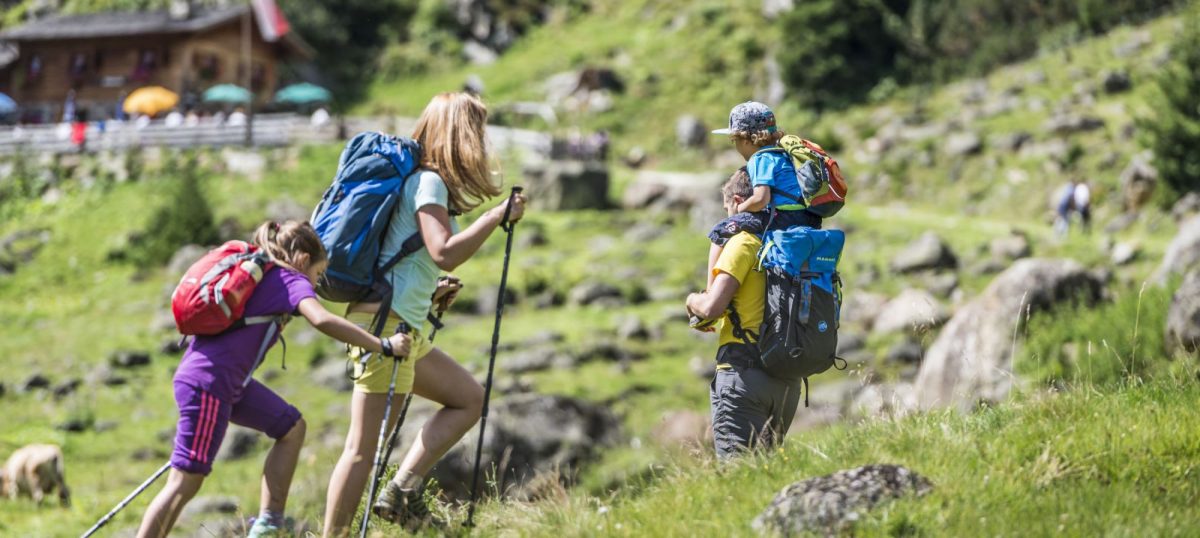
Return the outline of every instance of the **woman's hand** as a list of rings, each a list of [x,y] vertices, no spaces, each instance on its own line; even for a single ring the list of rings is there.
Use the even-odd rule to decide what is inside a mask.
[[[508,220],[511,224],[517,222],[523,217],[527,200],[523,194],[518,192],[506,198],[505,201],[492,210],[496,212],[497,217],[503,222],[505,212],[510,204],[512,206],[508,216]]]
[[[463,286],[460,279],[452,275],[446,275],[438,279],[437,288],[432,297],[432,301],[436,308],[437,312],[444,312],[448,310],[456,300],[459,291]]]
[[[391,344],[394,356],[399,357],[403,357],[408,355],[411,349],[412,337],[406,332],[401,332],[388,337],[388,339]]]

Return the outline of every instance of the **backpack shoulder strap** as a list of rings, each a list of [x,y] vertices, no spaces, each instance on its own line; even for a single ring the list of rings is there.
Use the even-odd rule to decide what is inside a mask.
[[[736,309],[731,302],[727,309],[727,316],[730,323],[732,324],[731,329],[733,336],[742,340],[748,345],[754,345],[759,336],[751,330],[745,329],[742,325],[741,318]]]

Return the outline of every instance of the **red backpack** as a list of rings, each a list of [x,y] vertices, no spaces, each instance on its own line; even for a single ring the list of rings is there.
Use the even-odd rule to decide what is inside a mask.
[[[243,241],[230,241],[212,250],[189,268],[172,294],[172,309],[179,333],[186,335],[216,335],[233,328],[249,325],[274,321],[277,316],[263,316],[252,318],[243,318],[245,307],[255,287],[269,269],[274,265],[267,254],[256,246]]]

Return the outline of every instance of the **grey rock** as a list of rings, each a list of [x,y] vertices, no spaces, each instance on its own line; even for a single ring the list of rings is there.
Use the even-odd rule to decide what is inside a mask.
[[[1132,81],[1128,72],[1124,70],[1115,70],[1102,73],[1102,86],[1105,92],[1109,94],[1116,94],[1128,91],[1132,88]]]
[[[251,455],[257,451],[260,439],[262,435],[254,430],[231,424],[228,429],[217,456],[217,461],[227,461],[240,459]]]
[[[78,389],[82,382],[79,378],[70,378],[55,385],[51,390],[52,394],[57,398],[63,398],[72,394]]]
[[[1021,131],[992,136],[989,139],[989,145],[993,148],[1001,151],[1014,152],[1020,150],[1022,146],[1031,141],[1033,137],[1030,133]]]
[[[959,288],[959,279],[957,275],[953,273],[942,273],[929,276],[925,279],[924,284],[926,289],[935,296],[945,299],[951,297],[955,291]]]
[[[485,45],[473,40],[466,40],[462,46],[462,51],[464,58],[474,65],[490,65],[496,62],[499,56],[498,53]]]
[[[129,380],[117,372],[112,366],[105,364],[101,364],[94,369],[87,375],[87,380],[90,384],[107,386],[111,387],[124,385]]]
[[[527,499],[535,495],[537,478],[552,472],[561,483],[572,484],[581,469],[598,458],[606,448],[616,446],[621,440],[620,421],[608,408],[569,397],[532,394],[517,394],[494,401],[484,437],[482,467],[488,469],[500,468],[496,475],[497,488],[504,497]],[[438,463],[431,473],[451,499],[463,500],[468,497],[475,460],[475,447],[479,432],[471,431]],[[488,495],[496,490],[490,487],[483,492]]]
[[[267,219],[282,223],[289,221],[305,222],[310,219],[312,212],[312,208],[300,204],[290,197],[285,196],[271,201],[267,205],[265,211]]]
[[[633,352],[618,345],[612,342],[599,342],[580,347],[575,353],[573,361],[576,365],[594,361],[617,362],[628,362],[645,358],[642,354]]]
[[[168,273],[177,277],[184,275],[190,267],[208,252],[207,248],[197,245],[185,245],[176,251],[168,263]]]
[[[650,331],[639,317],[635,315],[629,315],[622,318],[617,327],[616,333],[618,340],[636,340],[643,341],[649,339],[651,335]]]
[[[772,20],[783,14],[792,10],[795,6],[795,0],[763,0],[762,5],[762,13],[765,18]]]
[[[547,370],[564,363],[564,356],[552,348],[543,347],[506,354],[497,360],[498,364],[507,372],[517,374]]]
[[[1098,117],[1069,114],[1063,114],[1048,119],[1043,125],[1043,129],[1050,133],[1060,135],[1068,135],[1100,129],[1106,125],[1104,120]]]
[[[1018,230],[1014,230],[1006,236],[994,238],[989,244],[989,250],[992,256],[997,259],[1009,261],[1014,261],[1022,258],[1029,257],[1032,253],[1032,248],[1027,234]]]
[[[137,368],[147,366],[151,363],[149,354],[144,352],[123,350],[115,352],[109,357],[109,364],[115,367],[122,368]]]
[[[1165,283],[1167,279],[1174,275],[1184,275],[1194,268],[1200,266],[1200,216],[1196,216],[1189,219],[1180,225],[1179,231],[1169,245],[1162,261],[1154,276],[1154,280],[1159,283]]]
[[[989,257],[979,261],[968,268],[968,272],[972,275],[977,276],[983,276],[996,274],[1001,272],[1009,267],[1009,263],[999,259]]]
[[[764,512],[754,519],[752,527],[761,534],[789,536],[813,533],[831,536],[849,532],[862,513],[884,502],[910,495],[922,496],[931,491],[933,486],[927,479],[904,467],[884,464],[864,466],[798,482],[787,486],[773,499]]]
[[[529,197],[532,207],[551,211],[589,209],[605,209],[610,207],[608,196],[610,178],[608,168],[604,163],[595,161],[561,160],[552,160],[533,166],[526,166],[525,172]]]
[[[231,148],[224,148],[221,153],[225,168],[231,173],[244,176],[253,180],[261,179],[267,165],[265,156],[261,153],[253,151],[240,150]]]
[[[200,515],[215,514],[232,514],[238,512],[239,508],[239,502],[237,497],[224,495],[203,495],[195,498],[188,503],[181,513],[181,518],[192,518]]]
[[[0,274],[15,272],[18,266],[30,262],[36,255],[51,239],[51,232],[45,229],[18,230],[0,239]]]
[[[719,222],[723,220],[728,216],[726,210],[721,203],[716,197],[700,199],[690,208],[689,213],[690,228],[697,233],[707,234]]]
[[[1148,150],[1135,155],[1119,176],[1119,182],[1121,186],[1125,212],[1135,212],[1149,202],[1157,185],[1159,174],[1153,164],[1154,154]]]
[[[1195,352],[1200,344],[1200,270],[1193,270],[1185,278],[1179,289],[1175,293],[1168,311],[1165,339],[1168,350],[1173,353],[1181,350],[1190,353]]]
[[[1176,222],[1181,222],[1195,215],[1200,214],[1200,192],[1191,191],[1187,193],[1178,200],[1172,207],[1171,214]]]
[[[498,286],[484,286],[479,288],[475,300],[475,313],[481,315],[495,315],[500,297],[500,290]],[[508,306],[519,304],[519,297],[517,291],[511,286],[507,286],[504,291],[504,304]]]
[[[891,384],[869,384],[863,387],[855,396],[848,409],[848,415],[859,418],[903,417],[917,409],[917,401],[915,393],[911,384],[906,382]]]
[[[891,260],[891,266],[893,270],[903,273],[908,273],[926,270],[955,269],[958,265],[958,259],[948,245],[935,232],[927,232],[907,246]]]
[[[1129,212],[1127,213],[1122,213],[1112,219],[1109,223],[1104,226],[1104,232],[1111,235],[1116,234],[1127,229],[1135,223],[1137,222],[1139,213]]]
[[[1122,266],[1133,262],[1139,255],[1141,251],[1141,247],[1137,243],[1127,242],[1116,243],[1111,251],[1110,259],[1113,264],[1117,266]]]
[[[1026,316],[1052,309],[1064,303],[1082,301],[1086,304],[1100,300],[1105,283],[1075,261],[1031,258],[1018,261],[991,282],[982,294],[958,310],[927,351],[915,383],[920,404],[924,408],[956,406],[967,411],[980,401],[999,401],[1008,395],[1013,380],[1012,363],[1015,342],[1013,337],[1026,320]]]
[[[51,385],[50,379],[41,373],[33,373],[24,380],[19,387],[20,392],[27,393],[39,389],[48,389]]]
[[[71,417],[56,425],[56,429],[68,433],[81,433],[92,429],[94,423],[94,419],[83,417]]]
[[[884,358],[885,362],[897,364],[916,364],[920,362],[924,354],[924,350],[920,343],[912,340],[904,340],[894,345],[885,353]]]
[[[669,233],[672,229],[670,226],[651,222],[639,222],[628,229],[623,235],[623,239],[628,242],[637,244],[651,242]]]
[[[948,155],[953,156],[958,156],[973,155],[978,153],[982,150],[983,146],[982,140],[978,134],[972,132],[953,133],[947,138],[942,150]]]
[[[866,346],[866,337],[860,333],[854,332],[839,332],[836,350],[837,356],[844,356],[850,353],[864,349]]]
[[[689,360],[689,371],[696,377],[702,380],[711,381],[715,376],[715,363],[713,359],[706,359],[696,355]]]
[[[173,337],[164,340],[159,349],[162,354],[169,355],[178,355],[186,349],[188,344],[180,338]]]
[[[1148,32],[1135,32],[1128,40],[1113,45],[1113,55],[1119,58],[1128,58],[1138,53],[1150,44],[1152,40]]]
[[[621,290],[609,284],[600,282],[585,282],[579,284],[572,288],[568,294],[568,300],[569,304],[584,306],[593,304],[604,298],[616,298],[620,299],[622,297]]]
[[[678,118],[676,124],[676,135],[678,145],[683,148],[701,148],[706,146],[709,134],[709,131],[701,119],[695,116],[689,115],[685,115]]]
[[[720,205],[720,188],[727,176],[719,173],[689,173],[642,170],[637,172],[633,180],[623,193],[622,206],[628,209],[652,209],[658,211],[685,211],[702,199],[715,200]],[[715,224],[715,220],[708,225]]]
[[[870,329],[883,306],[888,302],[888,298],[881,294],[862,291],[850,291],[844,298],[841,310],[841,319],[843,323],[855,323],[863,325],[865,329]]]
[[[313,383],[319,386],[338,392],[350,392],[353,388],[353,382],[347,374],[347,361],[343,358],[323,361],[312,369],[309,376]]]
[[[923,290],[913,289],[906,289],[883,306],[876,318],[872,327],[872,332],[879,334],[907,331],[916,334],[922,334],[930,331],[940,326],[949,318],[949,314],[933,295]]]

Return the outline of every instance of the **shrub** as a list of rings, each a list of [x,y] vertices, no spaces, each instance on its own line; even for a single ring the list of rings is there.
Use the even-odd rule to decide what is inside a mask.
[[[1160,72],[1157,83],[1158,89],[1157,96],[1152,101],[1154,114],[1139,121],[1147,136],[1149,144],[1155,155],[1155,164],[1165,185],[1174,192],[1163,198],[1168,202],[1189,191],[1200,191],[1200,152],[1195,151],[1200,145],[1200,107],[1196,106],[1200,94],[1200,8],[1195,8],[1185,20],[1184,28],[1171,49],[1171,63]]]
[[[127,256],[130,261],[142,266],[155,266],[167,262],[180,247],[189,244],[210,245],[220,239],[212,210],[201,188],[198,166],[195,156],[191,155],[172,164],[164,181],[170,182],[169,192],[165,203],[156,209],[145,229],[137,234],[137,240],[132,240]]]

